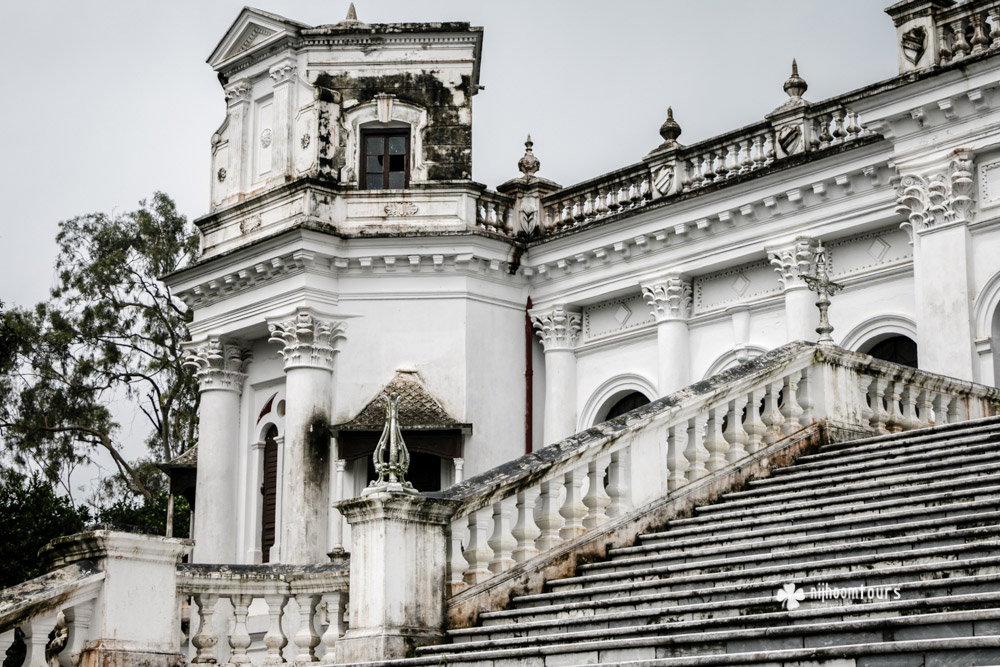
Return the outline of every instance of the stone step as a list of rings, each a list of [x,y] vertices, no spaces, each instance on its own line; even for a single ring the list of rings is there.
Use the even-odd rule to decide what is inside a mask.
[[[967,546],[961,559],[957,555],[959,549],[948,547],[942,549],[918,550],[873,556],[865,556],[812,563],[797,563],[744,570],[689,571],[656,573],[632,573],[630,577],[615,581],[589,582],[586,587],[570,578],[551,582],[553,589],[546,592],[513,597],[512,603],[519,608],[578,600],[599,600],[613,597],[649,593],[660,593],[710,587],[735,586],[741,591],[748,587],[777,589],[790,581],[801,582],[801,586],[840,583],[836,586],[867,585],[884,585],[910,580],[911,574],[935,578],[941,573],[989,574],[1000,571],[1000,557],[994,540]],[[975,550],[985,551],[989,555],[980,555]]]
[[[774,625],[808,623],[823,620],[843,620],[847,618],[883,618],[921,613],[1000,607],[1000,591],[931,597],[903,597],[902,589],[887,588],[875,593],[885,592],[888,600],[858,601],[849,604],[807,599],[794,611],[785,611],[773,594],[767,597],[728,601],[721,603],[657,606],[642,609],[610,613],[532,620],[509,619],[505,622],[448,631],[448,635],[454,643],[489,640],[499,640],[531,636],[568,636],[572,633],[589,633],[655,624],[664,624],[663,632],[682,632],[703,629],[767,627]],[[900,599],[894,598],[898,590]]]
[[[743,507],[757,507],[774,503],[806,499],[816,500],[870,491],[883,495],[904,494],[914,487],[940,488],[952,484],[985,477],[1000,477],[1000,447],[990,462],[972,466],[956,467],[922,473],[880,477],[844,484],[817,487],[813,484],[799,490],[785,491],[779,488],[724,494],[716,504],[695,507],[697,513],[703,513]]]
[[[721,536],[700,536],[689,539],[655,542],[628,547],[609,549],[608,558],[628,558],[645,555],[660,554],[665,556],[686,555],[693,559],[707,555],[731,553],[737,554],[768,553],[796,547],[808,547],[837,541],[874,539],[915,532],[1000,525],[1000,511],[967,514],[926,520],[920,519],[890,524],[881,524],[860,528],[852,526],[846,529],[827,532],[790,535],[783,533],[781,528],[749,531]]]
[[[932,547],[910,548],[887,547],[885,551],[858,553],[849,550],[843,555],[836,551],[819,551],[815,561],[807,557],[797,558],[792,554],[777,554],[765,557],[749,557],[740,560],[723,558],[714,560],[646,567],[622,571],[602,572],[552,580],[547,582],[552,592],[568,588],[583,588],[593,585],[610,585],[654,578],[727,574],[739,574],[747,578],[781,573],[788,581],[813,573],[851,570],[867,566],[939,561],[945,559],[983,558],[993,553],[1000,553],[1000,540],[987,538]]]
[[[873,513],[856,512],[836,519],[814,515],[814,521],[781,521],[771,517],[757,521],[751,519],[703,524],[685,527],[673,527],[670,523],[665,531],[640,535],[639,538],[643,544],[660,544],[691,536],[701,539],[740,535],[745,536],[755,534],[763,536],[779,533],[791,536],[829,533],[834,530],[847,528],[852,526],[860,528],[879,525],[887,525],[911,521],[917,516],[925,520],[931,520],[997,510],[1000,504],[995,496],[982,499],[958,502],[922,508],[916,515],[911,507],[904,507]]]
[[[626,596],[621,595],[567,602],[558,600],[551,605],[537,597],[528,605],[480,613],[482,627],[500,625],[556,621],[567,624],[600,621],[602,617],[627,620],[626,614],[644,615],[659,609],[669,609],[671,614],[697,618],[739,615],[747,610],[772,610],[776,605],[776,593],[787,581],[761,582],[726,584],[669,591],[648,592]],[[828,585],[842,588],[864,585],[884,585],[900,589],[901,599],[910,600],[947,595],[971,595],[1000,590],[1000,569],[995,564],[980,569],[993,571],[981,574],[968,574],[960,567],[936,571],[919,568],[898,568],[881,580],[858,575],[852,579],[841,576],[825,580],[818,576],[793,581],[801,588],[806,589]],[[802,608],[809,608],[814,602],[805,601]]]
[[[932,613],[873,619],[863,619],[771,626],[764,633],[758,628],[663,634],[663,624],[655,624],[629,629],[629,633],[609,631],[594,636],[572,637],[561,635],[435,646],[420,649],[420,656],[445,660],[452,666],[472,660],[519,660],[522,665],[552,665],[556,655],[562,664],[608,663],[669,657],[780,650],[904,640],[923,640],[998,634],[1000,607],[962,611]]]
[[[838,482],[847,482],[880,476],[895,475],[909,472],[918,473],[926,471],[930,465],[937,469],[959,466],[966,460],[975,460],[979,462],[992,459],[992,454],[998,449],[995,441],[958,446],[948,452],[947,456],[938,455],[931,458],[922,455],[904,456],[884,461],[883,465],[871,464],[865,461],[839,466],[832,465],[821,470],[800,470],[794,465],[786,468],[787,472],[783,474],[774,474],[770,477],[749,482],[747,487],[752,488],[772,487],[804,482],[827,483],[834,479]]]
[[[890,551],[958,545],[990,539],[1000,539],[1000,524],[993,525],[943,530],[932,532],[911,532],[891,537],[875,537],[865,540],[857,539],[852,535],[847,538],[851,541],[838,540],[818,545],[776,549],[769,552],[733,553],[720,554],[717,550],[707,549],[685,553],[665,554],[656,553],[644,556],[618,557],[608,561],[581,565],[578,569],[578,573],[587,575],[602,572],[634,572],[671,566],[703,566],[710,567],[721,564],[736,568],[745,568],[749,564],[774,564],[796,562],[818,558],[829,558],[849,555],[877,554]]]

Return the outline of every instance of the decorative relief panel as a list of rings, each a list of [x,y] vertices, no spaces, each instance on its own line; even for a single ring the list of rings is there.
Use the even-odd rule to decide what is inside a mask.
[[[1000,160],[994,160],[994,161],[979,165],[979,177],[980,201],[981,207],[988,207],[1000,205]]]
[[[641,294],[637,294],[629,296],[610,300],[583,308],[583,332],[584,340],[588,341],[599,337],[652,325],[655,321],[650,308],[645,302]]]
[[[858,274],[866,271],[912,261],[912,246],[907,233],[898,227],[892,226],[857,236],[826,243],[828,261],[832,277],[836,278]]]
[[[694,310],[695,314],[733,305],[738,303],[781,292],[781,286],[773,269],[767,261],[756,262],[720,272],[694,278]]]

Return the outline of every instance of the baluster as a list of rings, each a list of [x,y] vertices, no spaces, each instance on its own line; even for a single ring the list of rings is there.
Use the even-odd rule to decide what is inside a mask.
[[[716,157],[715,153],[711,152],[705,159],[702,172],[703,178],[704,179],[703,184],[706,185],[713,182],[715,179],[716,174],[714,168],[714,164]]]
[[[590,195],[585,195],[583,200],[582,213],[584,221],[589,221],[593,219],[593,207]]]
[[[649,178],[642,178],[639,183],[638,188],[640,199],[640,204],[644,205],[646,203],[650,200],[651,188]]]
[[[833,138],[830,133],[829,129],[831,118],[830,114],[823,114],[820,118],[820,125],[821,129],[819,138],[820,142],[820,148],[825,148],[830,146]]]
[[[539,553],[535,545],[535,541],[541,533],[535,523],[534,514],[535,501],[538,491],[532,490],[518,492],[516,499],[516,505],[517,519],[512,534],[517,543],[511,557],[515,562],[520,563],[530,560]]]
[[[955,59],[963,58],[969,53],[970,47],[965,35],[965,21],[962,19],[957,19],[951,23],[954,38],[952,46]]]
[[[69,634],[64,654],[70,656],[70,663],[75,667],[79,664],[79,652],[84,648],[84,644],[90,639],[90,625],[97,600],[92,599],[80,603],[67,610],[67,619],[69,623]],[[182,630],[181,645],[185,641]],[[181,604],[177,604],[179,612]],[[183,601],[178,599],[179,603]]]
[[[606,190],[602,192],[599,191],[596,204],[596,217],[605,217],[608,213],[608,207],[607,200],[608,194]]]
[[[996,48],[1000,47],[1000,6],[994,6],[989,9],[989,18],[992,25],[991,31],[989,36],[991,41],[990,44],[990,48]]]
[[[981,12],[976,12],[972,15],[973,35],[971,40],[972,50],[972,54],[983,52],[989,43],[983,27],[983,16]]]
[[[949,45],[950,35],[943,23],[937,27],[939,48],[938,53],[938,64],[946,64],[951,58],[953,53]]]
[[[273,594],[263,596],[268,607],[269,625],[267,632],[262,640],[267,650],[263,664],[270,665],[284,664],[283,650],[287,644],[287,639],[283,632],[281,622],[284,608],[288,599],[288,595],[280,594]]]
[[[875,378],[870,376],[859,374],[858,379],[861,401],[862,423],[865,428],[873,425],[874,411],[872,408],[873,403],[870,388]]]
[[[515,562],[512,556],[512,552],[518,544],[511,533],[510,522],[511,509],[509,504],[499,500],[493,504],[493,532],[488,543],[493,552],[493,557],[490,561],[488,567],[491,572],[498,574],[513,566]]]
[[[464,576],[465,582],[470,585],[474,585],[491,577],[491,573],[488,566],[493,554],[487,542],[486,533],[489,521],[489,515],[484,509],[470,513],[468,520],[469,542],[464,554],[469,564]]]
[[[801,378],[799,383],[798,402],[803,411],[800,417],[800,423],[804,426],[808,426],[814,422],[814,410],[815,404],[813,394],[813,371],[812,367],[807,367],[802,370]]]
[[[728,443],[724,437],[722,424],[728,407],[726,403],[708,408],[708,418],[705,446],[709,456],[706,462],[707,471],[714,471],[723,468],[727,465]]]
[[[903,430],[903,416],[900,407],[903,385],[898,379],[891,382],[887,392],[887,409],[886,427],[889,432],[895,433]]]
[[[845,114],[842,109],[838,109],[833,112],[833,118],[834,128],[832,134],[834,144],[838,144],[843,143],[843,139],[847,134],[843,127],[843,122]]]
[[[848,115],[848,121],[846,130],[848,134],[847,141],[853,141],[857,139],[862,130],[859,121],[857,113],[850,111]]]
[[[448,584],[451,596],[467,587],[464,576],[470,565],[464,555],[462,542],[465,535],[465,523],[460,519],[452,522],[448,546]]]
[[[325,648],[325,652],[321,662],[328,665],[336,663],[335,651],[336,642],[345,634],[346,628],[344,620],[347,601],[347,593],[342,591],[325,592],[322,597],[327,619],[327,625],[321,639]]]
[[[767,429],[764,435],[764,442],[769,445],[779,440],[782,436],[782,426],[784,422],[784,418],[779,407],[779,395],[783,386],[783,380],[778,380],[767,385],[767,389],[764,401],[764,410],[761,416],[764,423]]]
[[[933,392],[926,389],[921,389],[917,401],[918,416],[921,427],[929,427],[934,426],[933,399]]]
[[[668,491],[673,491],[687,483],[686,473],[689,463],[684,454],[687,443],[687,423],[671,426],[668,431],[668,444],[667,459],[669,472],[667,482]]]
[[[486,225],[486,213],[484,204],[483,200],[479,199],[476,204],[476,225],[485,229]]]
[[[729,463],[735,463],[747,455],[747,434],[743,427],[744,412],[747,404],[747,398],[744,394],[729,401],[728,405],[727,422],[726,428],[723,434],[729,446],[726,458]]]
[[[717,180],[725,180],[730,171],[729,164],[729,146],[723,146],[720,150],[718,156],[716,172],[717,176]]]
[[[920,427],[921,423],[916,414],[916,408],[918,389],[911,385],[906,385],[902,397],[902,428],[905,430],[912,430]]]
[[[629,451],[623,449],[611,453],[608,475],[609,482],[607,492],[611,500],[607,508],[607,515],[611,518],[621,517],[631,510],[631,498],[628,483],[628,465],[630,461]]]
[[[586,508],[582,503],[581,487],[583,480],[582,471],[578,469],[569,471],[564,474],[564,487],[565,491],[563,503],[558,513],[563,517],[564,523],[558,534],[563,541],[569,541],[578,537],[585,532],[582,521],[587,512]]]
[[[685,457],[689,463],[686,473],[687,481],[694,481],[704,476],[708,471],[705,463],[710,456],[705,446],[705,435],[708,418],[708,412],[702,412],[689,419],[687,437],[687,447],[684,452]]]
[[[744,427],[748,435],[747,446],[748,453],[751,454],[761,449],[764,441],[764,435],[768,430],[761,417],[761,406],[767,390],[763,387],[757,387],[749,392],[749,402],[746,408],[746,416],[744,422]]]
[[[45,667],[47,663],[46,648],[49,642],[49,636],[56,626],[59,620],[59,612],[42,614],[34,617],[20,627],[25,634],[24,638],[26,649],[26,653],[23,663],[23,667]],[[191,662],[197,662],[197,658]],[[212,662],[216,661],[212,657]]]
[[[758,135],[753,138],[753,153],[752,158],[753,164],[753,168],[758,168],[764,165],[766,159],[764,149],[764,135]]]
[[[785,436],[797,431],[805,425],[801,420],[801,416],[804,411],[798,401],[798,389],[800,380],[802,376],[801,371],[796,371],[787,376],[783,381],[784,385],[783,390],[783,401],[780,411],[783,417],[782,432]]]
[[[873,412],[872,425],[879,433],[888,433],[887,423],[888,413],[884,403],[886,390],[888,386],[888,380],[884,378],[876,378],[872,385],[872,408]]]
[[[591,530],[602,525],[608,521],[606,509],[611,500],[604,487],[604,476],[609,461],[605,457],[588,463],[587,477],[588,481],[588,490],[582,501],[587,510],[587,514],[583,521],[583,525],[586,530]]]
[[[959,396],[954,396],[949,406],[948,417],[948,423],[955,423],[965,421],[967,417],[964,400]]]
[[[197,633],[191,640],[192,645],[196,647],[197,651],[192,663],[198,663],[215,664],[214,648],[218,641],[218,635],[215,630],[213,620],[215,609],[218,599],[218,595],[205,593],[195,595],[194,598],[198,608],[199,618],[199,628]]]
[[[741,148],[740,171],[740,173],[746,173],[752,170],[755,161],[751,157],[751,141],[747,139],[743,141]]]
[[[234,622],[233,629],[229,636],[228,642],[231,649],[231,653],[228,664],[247,664],[251,662],[247,652],[252,641],[247,628],[248,607],[252,600],[252,596],[245,594],[235,594],[228,597],[233,607]]]
[[[299,593],[294,596],[299,610],[299,624],[298,629],[294,636],[293,640],[298,650],[295,662],[316,662],[315,647],[320,643],[320,637],[316,632],[313,623],[317,605],[319,601],[319,595],[312,593]]]
[[[953,398],[949,395],[944,393],[939,393],[935,396],[933,407],[936,425],[942,425],[950,423],[949,418],[949,412],[948,408]]]
[[[819,118],[814,118],[810,124],[810,128],[808,144],[808,151],[814,151],[820,149],[820,137],[821,131],[820,124],[821,122]]]
[[[557,479],[542,481],[540,495],[536,504],[537,512],[535,521],[540,531],[536,544],[539,553],[544,553],[562,543],[559,533],[563,523],[562,515],[558,514],[561,484]]]

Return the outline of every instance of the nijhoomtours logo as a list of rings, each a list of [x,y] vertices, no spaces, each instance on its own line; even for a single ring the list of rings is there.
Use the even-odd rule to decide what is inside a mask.
[[[807,589],[797,588],[796,583],[786,583],[775,593],[775,600],[790,611],[798,608],[804,600],[820,601],[867,602],[898,600],[902,596],[898,587],[861,585],[852,587],[832,587],[824,582]]]

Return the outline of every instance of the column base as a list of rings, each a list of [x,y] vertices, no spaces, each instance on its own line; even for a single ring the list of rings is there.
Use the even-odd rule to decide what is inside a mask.
[[[341,664],[413,657],[417,648],[441,643],[444,638],[442,633],[429,631],[424,628],[388,627],[354,631],[350,630],[338,640],[335,646],[336,663]]]

